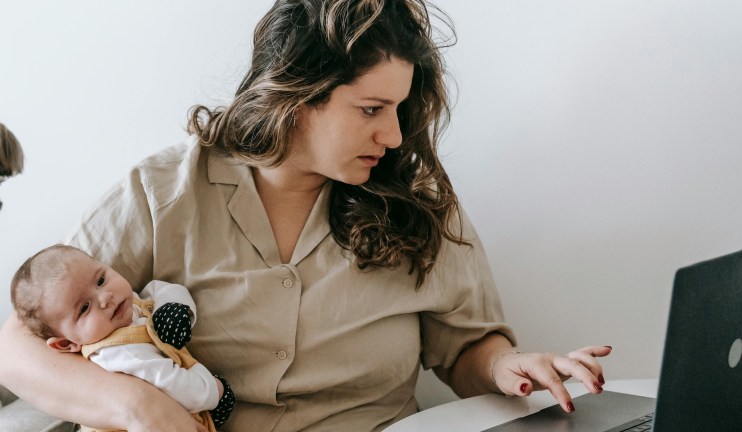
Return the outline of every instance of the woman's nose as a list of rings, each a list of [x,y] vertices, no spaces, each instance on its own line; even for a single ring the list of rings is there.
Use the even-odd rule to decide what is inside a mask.
[[[382,128],[376,134],[375,138],[376,142],[383,145],[388,148],[396,148],[400,146],[403,138],[400,127],[398,116],[395,111],[385,122]]]

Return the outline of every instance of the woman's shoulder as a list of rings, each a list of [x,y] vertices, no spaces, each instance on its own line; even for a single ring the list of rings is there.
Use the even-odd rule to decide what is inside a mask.
[[[145,193],[149,197],[152,204],[157,207],[171,202],[191,188],[192,184],[205,176],[205,161],[208,157],[209,149],[202,146],[196,137],[192,136],[178,144],[165,148],[149,156],[133,167],[130,173],[130,180],[140,184]]]
[[[444,238],[443,244],[463,244],[465,245],[478,240],[478,234],[467,213],[459,203],[451,212],[447,220],[448,231],[453,237],[460,241],[453,241],[448,238]]]
[[[202,147],[196,137],[190,136],[178,144],[167,147],[147,157],[133,167],[133,171],[140,171],[149,175],[156,174],[165,174],[172,173],[171,168],[185,164],[192,165],[202,156]]]
[[[443,237],[440,249],[437,255],[436,260],[430,275],[431,282],[436,281],[447,281],[442,286],[450,285],[450,279],[479,274],[479,267],[487,260],[484,249],[478,234],[467,213],[459,205],[456,210],[452,212],[447,222],[450,237]]]

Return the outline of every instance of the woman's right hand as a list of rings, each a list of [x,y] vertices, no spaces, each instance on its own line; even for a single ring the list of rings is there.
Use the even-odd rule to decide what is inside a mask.
[[[188,415],[187,418],[179,418],[179,416],[165,416],[159,415],[155,422],[156,423],[148,423],[143,421],[133,425],[128,428],[128,432],[148,432],[152,431],[163,432],[175,432],[184,431],[189,432],[193,431],[200,432],[208,432],[208,429],[203,425],[197,422],[192,416]],[[182,422],[177,420],[183,420]]]
[[[206,428],[202,426],[177,402],[153,386],[140,379],[122,374],[108,372],[78,354],[62,353],[49,349],[41,338],[31,334],[13,312],[0,329],[0,346],[14,346],[14,355],[0,356],[0,381],[9,389],[33,405],[52,416],[104,429],[123,428],[133,432],[207,432]],[[22,363],[16,360],[23,357]]]
[[[128,419],[126,429],[129,432],[209,432],[206,427],[195,420],[193,416],[181,405],[176,401],[150,384],[140,381],[142,393],[136,397],[135,403],[127,404],[130,410],[125,414]]]

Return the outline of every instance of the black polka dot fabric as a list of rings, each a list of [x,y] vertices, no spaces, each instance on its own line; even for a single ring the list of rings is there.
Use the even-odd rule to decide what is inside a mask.
[[[215,426],[218,429],[225,423],[231,414],[235,403],[235,397],[233,392],[227,381],[221,376],[216,375],[214,376],[222,382],[224,389],[223,394],[219,401],[218,406],[209,412],[211,416]]]
[[[158,337],[164,342],[178,349],[182,348],[191,340],[191,325],[189,313],[190,309],[187,305],[171,302],[164,305],[156,310],[152,317],[153,325]]]

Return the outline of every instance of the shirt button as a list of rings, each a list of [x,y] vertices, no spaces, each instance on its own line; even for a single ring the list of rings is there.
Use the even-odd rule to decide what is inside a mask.
[[[287,354],[285,351],[281,350],[282,351],[278,351],[276,354],[278,358],[278,359],[282,360],[286,359],[287,355]]]
[[[285,278],[282,283],[285,288],[291,288],[293,285],[293,280],[289,278]]]

